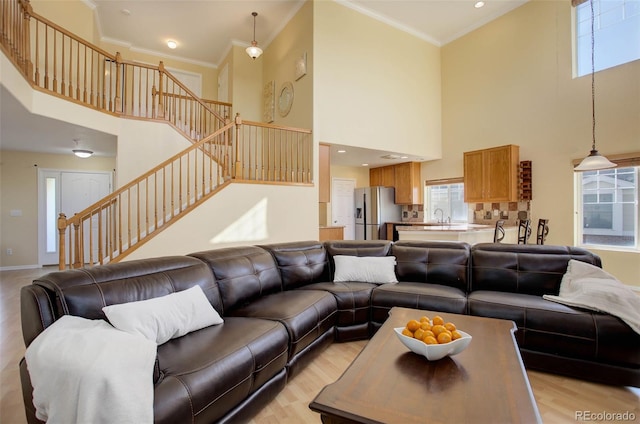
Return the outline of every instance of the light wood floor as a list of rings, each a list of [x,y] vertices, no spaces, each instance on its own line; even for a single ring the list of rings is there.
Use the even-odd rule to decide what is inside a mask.
[[[612,387],[531,371],[527,373],[544,423],[571,423],[580,422],[575,418],[576,411],[590,411],[594,413],[622,413],[628,411],[635,414],[635,422],[640,424],[640,389],[627,387]],[[14,271],[0,271],[0,424],[25,424],[25,420],[18,368],[18,363],[25,350],[21,334],[19,296],[20,287],[30,283],[33,278],[56,269],[51,268]],[[324,386],[336,380],[365,345],[366,341],[347,343],[334,343],[297,376],[287,383],[286,388],[262,410],[258,412],[250,424],[279,424],[320,423],[319,415],[308,409],[308,404]]]

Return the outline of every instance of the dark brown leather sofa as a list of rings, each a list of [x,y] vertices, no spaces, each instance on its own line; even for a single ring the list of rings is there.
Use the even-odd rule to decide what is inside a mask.
[[[52,273],[41,277],[21,290],[22,333],[26,345],[64,313],[92,319],[105,319],[102,306],[158,297],[199,285],[225,323],[199,330],[159,345],[154,376],[154,414],[156,423],[245,421],[283,388],[287,380],[332,342],[369,338],[383,323],[391,306],[401,306],[514,320],[518,327],[516,336],[526,367],[612,384],[640,386],[640,337],[617,317],[569,307],[544,300],[541,294],[556,294],[570,258],[600,266],[600,257],[576,247],[496,244],[469,245],[455,242],[304,241],[266,245],[226,248],[173,257],[147,259]],[[398,283],[333,282],[335,255],[370,256],[395,255]],[[28,371],[23,358],[20,367],[26,413],[29,423],[37,423]]]

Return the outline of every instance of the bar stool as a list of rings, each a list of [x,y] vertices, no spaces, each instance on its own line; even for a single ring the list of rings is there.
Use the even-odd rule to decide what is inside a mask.
[[[539,219],[538,223],[537,232],[536,244],[541,245],[543,245],[549,232],[549,227],[548,225],[549,219]]]
[[[504,239],[505,235],[504,224],[505,220],[498,220],[496,222],[493,241],[495,243],[499,243]]]
[[[518,244],[527,244],[529,238],[531,234],[530,220],[529,219],[525,219],[523,220],[519,220],[518,233]]]

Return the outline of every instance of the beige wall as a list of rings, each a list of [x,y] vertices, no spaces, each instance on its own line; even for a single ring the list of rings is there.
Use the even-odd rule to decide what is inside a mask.
[[[38,262],[38,169],[101,171],[113,171],[115,167],[115,158],[93,157],[86,159],[79,159],[72,155],[58,155],[0,150],[0,268],[36,266]],[[21,216],[11,216],[10,210],[21,210]],[[14,251],[12,256],[6,255],[7,247]]]
[[[433,159],[440,158],[441,122],[440,51],[438,47],[332,1],[315,1],[314,6],[314,127],[317,139],[323,142],[407,153]]]
[[[549,244],[574,245],[574,175],[571,161],[589,154],[591,140],[591,76],[572,79],[571,12],[570,2],[534,0],[442,48],[443,160],[424,163],[422,170],[423,179],[433,179],[463,176],[463,151],[514,143],[520,145],[520,160],[531,160],[533,169],[533,190],[532,219],[549,218],[551,230],[548,239]],[[598,148],[603,155],[640,151],[640,60],[596,73],[597,123]],[[602,257],[605,269],[627,284],[640,286],[640,253],[630,253],[597,251]]]

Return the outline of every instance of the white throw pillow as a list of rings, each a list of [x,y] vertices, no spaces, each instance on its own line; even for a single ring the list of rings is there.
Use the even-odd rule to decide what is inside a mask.
[[[220,324],[224,321],[209,302],[200,286],[197,285],[189,289],[164,296],[147,300],[111,305],[102,308],[110,323],[117,329],[134,334],[140,334],[160,345],[171,339],[176,338],[211,325]]]
[[[348,281],[378,283],[393,283],[398,282],[395,272],[396,259],[395,256],[374,257],[362,257],[342,255],[337,255],[333,257],[335,264],[335,269],[334,282],[341,282]]]

